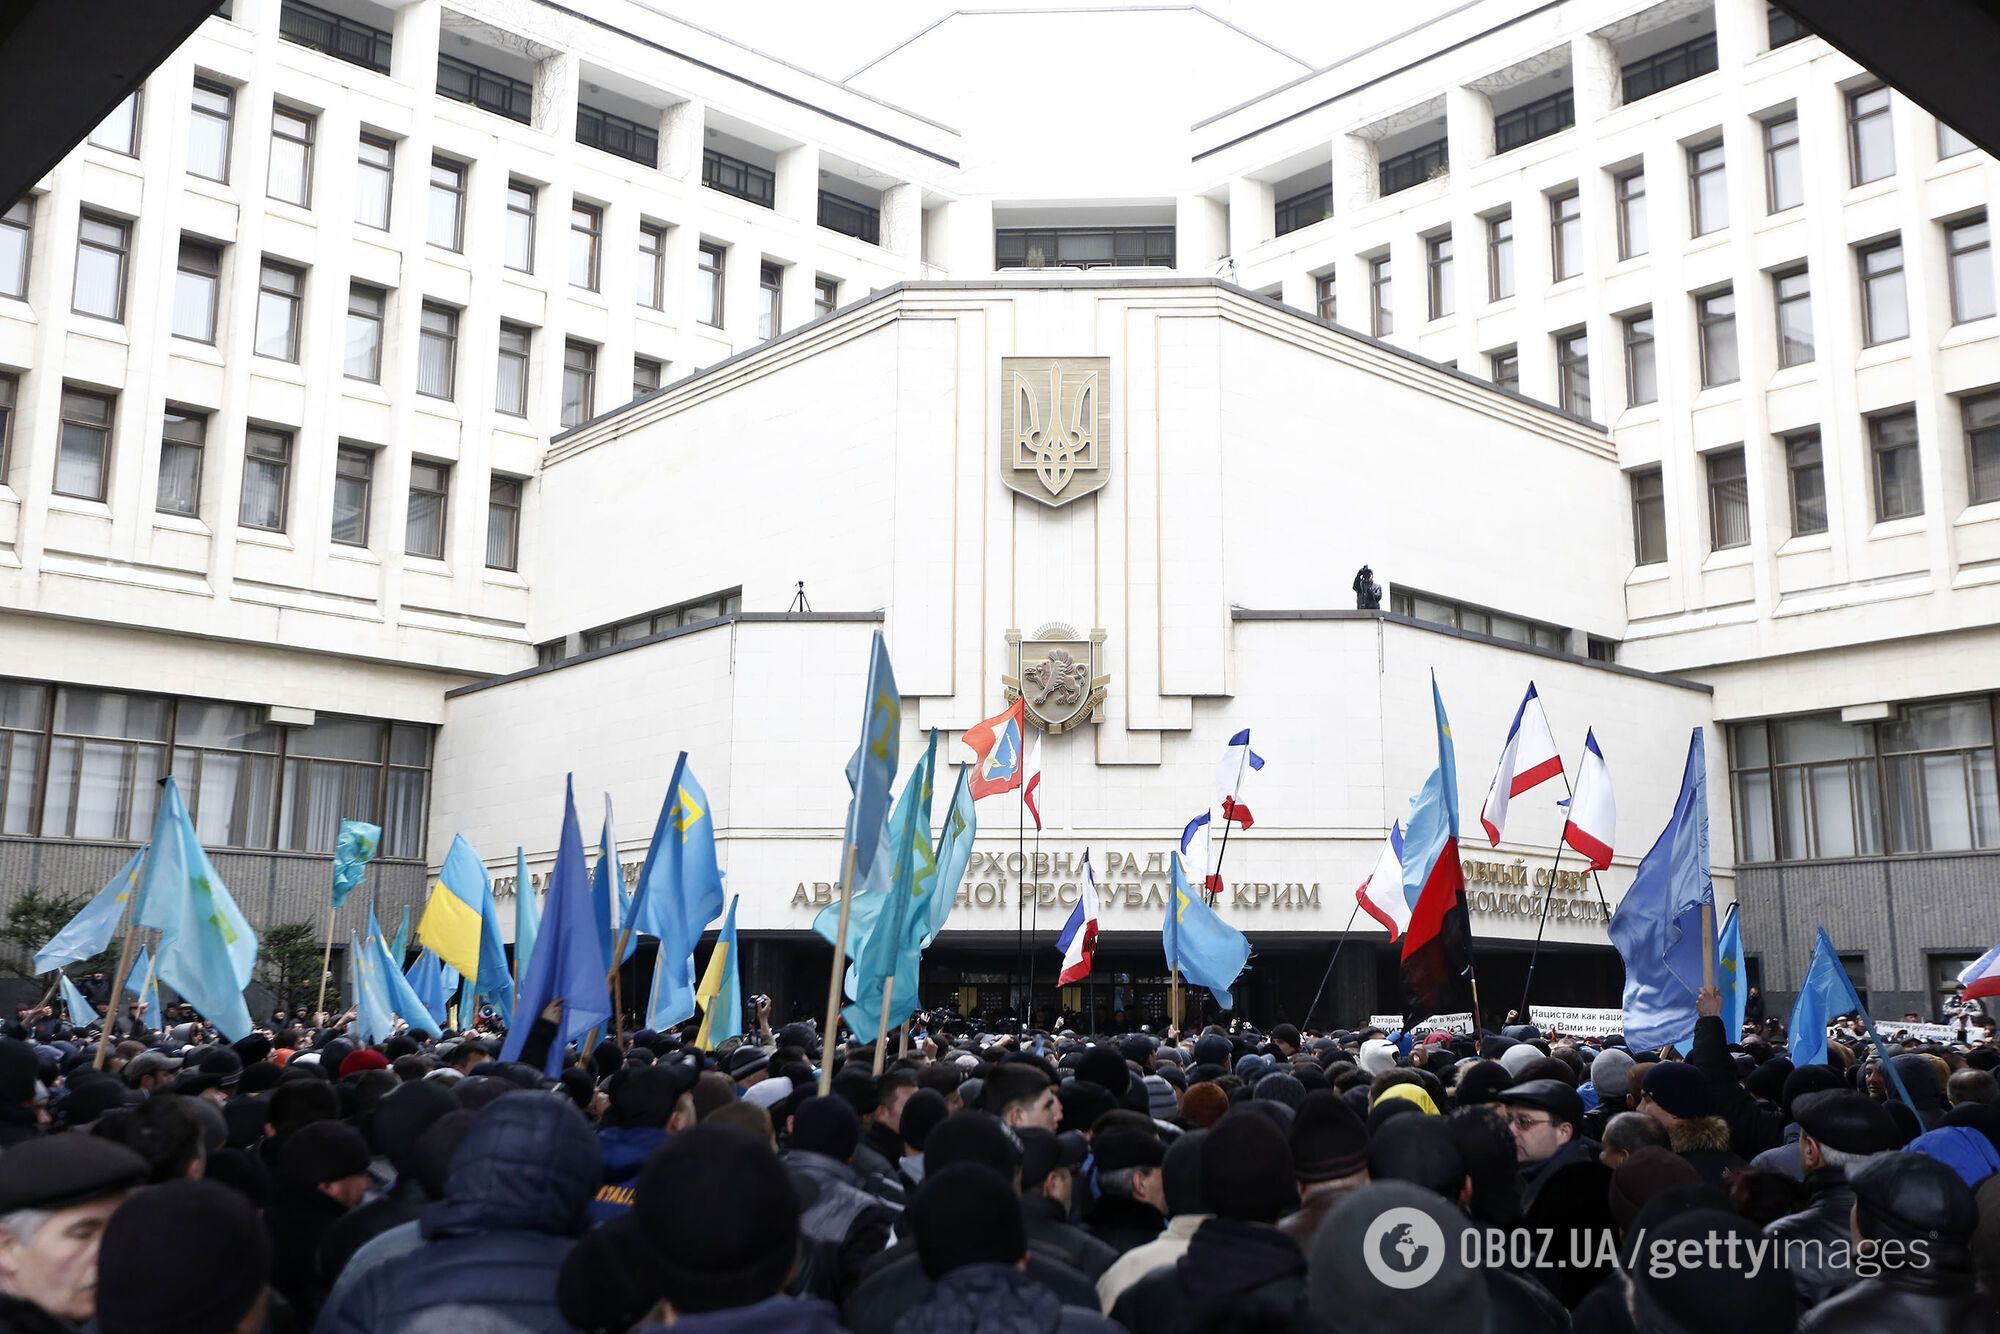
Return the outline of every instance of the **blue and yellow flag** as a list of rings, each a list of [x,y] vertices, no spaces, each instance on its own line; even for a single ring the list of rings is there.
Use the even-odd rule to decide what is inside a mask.
[[[1748,980],[1738,914],[1738,904],[1731,903],[1718,934],[1716,976],[1716,984],[1722,999],[1722,1013],[1727,1041],[1734,1042],[1740,1039],[1746,1013]]]
[[[878,629],[872,639],[861,740],[847,766],[847,776],[852,792],[844,837],[843,862],[850,847],[854,854],[853,885],[866,880],[881,841],[877,838],[889,812],[890,792],[899,762],[901,709],[899,693],[883,637]]]
[[[514,967],[517,981],[524,976],[533,953],[539,928],[540,914],[534,889],[527,870],[524,850],[517,845],[515,916]]]
[[[737,900],[732,896],[717,942],[712,950],[695,997],[703,1016],[695,1042],[696,1047],[707,1051],[728,1038],[741,1035],[743,1031],[743,1006],[735,919]]]
[[[696,1011],[693,953],[705,929],[724,909],[723,875],[718,866],[712,808],[705,791],[694,776],[684,751],[679,757],[642,869],[633,909],[635,932],[652,936],[660,942],[652,993],[648,1006],[648,1027],[663,1029],[693,1016]]]
[[[929,899],[926,931],[921,945],[925,948],[936,938],[955,904],[956,896],[970,860],[977,831],[975,801],[969,789],[969,766],[961,764],[953,796],[945,817],[945,826],[938,846],[935,888]]]
[[[1245,966],[1251,949],[1244,933],[1222,920],[1201,894],[1191,890],[1177,852],[1170,854],[1170,897],[1162,934],[1168,965],[1178,964],[1182,977],[1194,985],[1207,987],[1223,1010],[1234,1008],[1231,988]]]
[[[350,893],[363,882],[367,863],[374,857],[379,847],[382,832],[379,826],[358,820],[342,819],[338,830],[333,860],[333,906],[337,908],[343,905]]]
[[[162,784],[149,855],[139,878],[138,924],[162,931],[156,957],[158,976],[232,1043],[250,1035],[252,1025],[243,994],[252,977],[259,941],[198,842],[176,782],[170,775]]]
[[[69,1023],[78,1028],[96,1027],[101,1021],[100,1017],[66,973],[59,975],[58,986],[60,995],[67,1013]]]
[[[612,1009],[603,954],[592,911],[585,871],[586,856],[574,804],[572,781],[566,784],[564,815],[555,866],[551,872],[540,937],[528,969],[523,977],[519,998],[520,1021],[510,1027],[502,1052],[502,1061],[518,1061],[535,1021],[550,1001],[563,1001],[563,1015],[556,1041],[552,1042],[542,1070],[553,1079],[563,1066],[565,1046],[611,1021]]]
[[[34,969],[37,974],[49,972],[89,958],[105,950],[139,881],[140,870],[150,845],[137,850],[119,872],[34,956]]]
[[[463,834],[455,835],[417,928],[419,942],[467,977],[479,975],[484,904],[490,897],[490,883],[485,868]]]

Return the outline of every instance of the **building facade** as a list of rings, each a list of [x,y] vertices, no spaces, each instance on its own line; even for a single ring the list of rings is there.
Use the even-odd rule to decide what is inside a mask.
[[[831,879],[858,646],[884,626],[917,722],[953,734],[999,708],[1010,633],[1104,631],[1102,718],[1047,743],[1063,847],[1148,901],[1168,839],[1197,807],[1221,735],[1273,731],[1271,794],[1284,819],[1237,843],[1269,1011],[1291,1006],[1344,928],[1349,892],[1429,765],[1423,667],[1437,667],[1457,733],[1478,927],[1503,960],[1522,933],[1504,905],[1513,876],[1548,871],[1552,813],[1489,855],[1472,817],[1513,704],[1534,676],[1567,754],[1594,725],[1621,785],[1620,860],[1603,884],[1609,906],[1665,815],[1689,726],[1709,725],[1715,863],[1741,893],[1747,945],[1774,1001],[1795,982],[1822,921],[1882,1005],[1925,1010],[1994,931],[1984,900],[2000,838],[1993,737],[2000,684],[2000,331],[1986,222],[1996,164],[1757,0],[1468,5],[1320,71],[1194,8],[956,14],[835,82],[633,3],[232,0],[0,223],[0,893],[94,889],[146,835],[155,778],[175,772],[221,869],[258,923],[318,920],[338,818],[376,818],[386,835],[372,883],[386,911],[419,900],[454,831],[466,831],[508,891],[516,843],[545,872],[561,772],[613,794],[634,864],[675,751],[685,748],[722,808],[724,854],[765,990],[802,988],[809,903]],[[1103,359],[1105,485],[1054,508],[1002,482],[1003,357]],[[937,986],[1012,988],[1004,838],[982,845]],[[1617,974],[1584,913],[1547,928],[1572,965],[1551,1001],[1604,1002]],[[1086,90],[1065,114],[1008,97],[1021,60]],[[1150,978],[1143,907],[1106,935],[1114,971]],[[1346,1007],[1388,999],[1374,945],[1336,983]],[[1354,616],[1348,581],[1368,561],[1387,589],[1383,616]],[[803,580],[814,615],[785,618]]]

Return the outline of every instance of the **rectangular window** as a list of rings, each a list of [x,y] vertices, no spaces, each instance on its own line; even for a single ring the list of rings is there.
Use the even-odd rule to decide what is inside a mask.
[[[1426,238],[1428,293],[1428,306],[1431,319],[1443,318],[1453,314],[1455,309],[1453,240],[1451,233],[1446,232]]]
[[[995,231],[995,268],[1016,268],[1175,267],[1176,235],[1174,226],[1000,228]]]
[[[47,837],[140,840],[146,839],[160,781],[168,767],[167,741],[171,702],[158,698],[65,687],[58,692],[39,832]]]
[[[1577,276],[1582,271],[1583,251],[1580,194],[1574,189],[1549,197],[1551,228],[1551,276],[1558,281]]]
[[[1774,50],[1805,37],[1809,31],[1796,17],[1774,5],[1768,5],[1767,13],[1768,48]]]
[[[53,490],[55,494],[95,501],[105,500],[114,402],[114,397],[65,387],[61,399],[61,424]]]
[[[450,468],[446,464],[415,460],[412,464],[406,527],[406,555],[442,560],[444,554],[446,517]]]
[[[1970,151],[1976,146],[1970,139],[1951,126],[1942,121],[1936,121],[1935,126],[1937,157],[1942,160]]]
[[[534,185],[510,178],[507,190],[507,210],[503,260],[506,267],[521,272],[533,272],[538,190]]]
[[[359,66],[384,74],[389,73],[393,34],[297,0],[284,0],[280,17],[280,34],[283,38]]]
[[[1494,121],[1496,153],[1502,153],[1558,132],[1573,125],[1575,120],[1573,89],[1565,88],[1552,94],[1496,115]]]
[[[1906,338],[1909,333],[1903,254],[1900,237],[1858,250],[1858,259],[1861,277],[1864,343],[1870,346]]]
[[[1618,175],[1613,179],[1619,259],[1628,259],[1649,252],[1649,232],[1646,199],[1646,178],[1643,169],[1635,169]]]
[[[363,547],[368,546],[374,450],[343,444],[337,449],[331,540],[338,544]]]
[[[220,247],[184,237],[180,242],[177,267],[172,329],[173,336],[211,344],[216,340],[221,261]]]
[[[1815,344],[1812,323],[1810,276],[1807,268],[1799,267],[1772,275],[1780,367],[1809,363],[1815,359]]]
[[[1393,277],[1390,257],[1386,254],[1370,260],[1371,329],[1376,337],[1385,337],[1393,333]]]
[[[381,378],[381,359],[387,295],[383,289],[360,284],[351,284],[345,333],[345,377],[378,384]]]
[[[303,207],[310,207],[313,146],[316,122],[312,115],[276,105],[273,110],[270,154],[267,176],[267,195],[271,198]]]
[[[0,831],[9,834],[34,834],[34,820],[48,714],[49,688],[40,685],[0,680]]]
[[[305,275],[303,270],[266,259],[261,265],[254,350],[256,355],[294,363],[299,359],[300,318]]]
[[[1889,89],[1883,85],[1848,93],[1847,99],[1851,177],[1852,184],[1858,186],[1890,175],[1895,171],[1893,133]]]
[[[880,244],[880,210],[874,207],[825,190],[819,190],[817,206],[817,222],[819,226],[870,244]]]
[[[1281,236],[1332,217],[1332,189],[1329,183],[1277,201],[1274,211],[1274,235]]]
[[[1822,444],[1817,430],[1785,437],[1783,441],[1787,467],[1792,530],[1793,535],[1807,535],[1827,532],[1828,524]]]
[[[703,156],[702,181],[704,186],[769,209],[775,207],[775,175],[770,170],[712,149],[706,149]]]
[[[1654,322],[1652,313],[1649,309],[1623,320],[1626,358],[1626,385],[1628,406],[1653,403],[1657,400],[1657,379]]]
[[[238,521],[243,527],[282,532],[286,525],[289,473],[293,438],[291,433],[267,428],[251,427],[246,434],[246,456]]]
[[[111,113],[93,129],[88,140],[91,145],[127,156],[136,156],[138,143],[140,91],[136,89],[125,97]]]
[[[663,363],[657,359],[637,355],[634,360],[633,373],[633,395],[635,399],[657,390],[662,383]]]
[[[1695,298],[1702,386],[1709,387],[1735,382],[1740,377],[1733,289],[1726,288],[1720,291],[1699,295]]]
[[[1591,413],[1587,331],[1581,329],[1556,335],[1560,406],[1571,413],[1588,418]]]
[[[1635,544],[1635,564],[1642,565],[1661,563],[1667,559],[1667,545],[1663,479],[1661,469],[1655,467],[1629,473]]]
[[[575,137],[578,142],[650,167],[656,166],[658,159],[658,128],[579,103]]]
[[[817,277],[815,283],[815,317],[831,314],[839,306],[839,280],[825,277]]]
[[[1628,104],[1718,69],[1718,52],[1716,34],[1711,30],[1681,44],[1639,59],[1623,66],[1621,72],[1623,103]]]
[[[572,286],[591,291],[598,291],[599,273],[599,245],[601,238],[603,214],[602,208],[572,201],[572,240],[570,282]]]
[[[498,369],[496,379],[496,411],[507,415],[522,416],[527,415],[527,405],[532,329],[503,321],[499,328],[498,353]]]
[[[1394,614],[1491,638],[1553,650],[1561,650],[1565,645],[1568,633],[1560,627],[1471,604],[1458,602],[1398,586],[1391,594],[1391,609]]]
[[[1710,533],[1710,550],[1717,551],[1749,545],[1750,524],[1745,457],[1744,449],[1738,448],[1712,452],[1705,457]]]
[[[394,142],[363,134],[360,139],[357,154],[355,222],[376,229],[386,230],[390,227],[395,147]]]
[[[220,182],[228,180],[233,108],[233,91],[225,85],[198,79],[193,84],[187,168],[190,174]]]
[[[1386,197],[1444,175],[1448,170],[1448,140],[1442,138],[1379,161],[1379,195]]]
[[[1776,213],[1799,206],[1803,201],[1803,171],[1799,138],[1799,124],[1795,111],[1763,122],[1768,213]]]
[[[1917,422],[1914,410],[1906,409],[1868,419],[1875,485],[1877,522],[1883,522],[1924,513]]]
[[[1689,180],[1691,235],[1701,236],[1723,228],[1727,223],[1727,199],[1724,148],[1720,139],[1705,144],[1690,146],[1686,149]]]
[[[8,475],[12,425],[18,393],[18,379],[14,374],[0,372],[0,485],[4,485]]]
[[[448,55],[439,54],[436,90],[440,96],[467,103],[524,124],[532,123],[534,87],[531,83],[496,72]]]
[[[520,519],[524,483],[519,479],[494,475],[490,481],[485,563],[488,568],[511,571],[518,569]]]
[[[1519,392],[1519,364],[1517,348],[1509,347],[1492,352],[1489,360],[1491,380],[1496,387],[1515,392]]]
[[[1969,472],[1969,501],[1973,504],[2000,501],[2000,393],[1991,393],[1961,400],[1961,418],[1967,441]]]
[[[182,411],[169,406],[163,419],[159,475],[156,493],[156,510],[191,517],[198,515],[202,466],[205,441],[206,417],[202,414]]]
[[[17,201],[0,216],[0,296],[26,298],[35,200],[31,197],[25,197]]]
[[[2000,804],[1996,792],[1992,704],[1987,697],[1903,704],[1894,718],[1876,724],[1887,794],[1887,849],[1893,853],[1964,851],[2000,846]]]
[[[1487,235],[1489,290],[1489,301],[1497,301],[1513,296],[1516,290],[1514,268],[1514,231],[1512,214],[1508,212],[1487,219]]]
[[[765,262],[760,265],[759,279],[760,297],[758,336],[766,341],[774,337],[781,331],[782,290],[783,270],[781,265]]]
[[[122,320],[126,273],[131,229],[129,222],[85,211],[80,216],[72,308],[75,313],[116,321]]]
[[[592,344],[572,339],[566,342],[564,362],[560,425],[565,428],[577,426],[594,416],[594,384],[597,350]]]
[[[725,247],[703,242],[699,247],[697,299],[695,305],[700,322],[718,328],[722,327],[724,316],[724,299]]]
[[[635,273],[635,297],[640,306],[656,310],[664,309],[665,264],[666,258],[666,227],[641,222],[638,239],[638,261]]]
[[[1995,293],[1988,220],[1982,212],[1977,216],[1947,225],[1945,230],[1953,323],[1963,323],[1995,315]]]
[[[1881,807],[1872,727],[1842,723],[1837,714],[1818,713],[1731,727],[1732,785],[1737,808],[1739,856],[1745,861],[1790,860],[1877,855],[1882,851]]]
[[[462,251],[464,205],[467,171],[466,165],[442,158],[433,158],[431,166],[427,239],[430,244],[454,252]]]
[[[456,342],[458,326],[458,311],[440,304],[425,302],[421,314],[417,391],[422,395],[449,400],[454,394]]]

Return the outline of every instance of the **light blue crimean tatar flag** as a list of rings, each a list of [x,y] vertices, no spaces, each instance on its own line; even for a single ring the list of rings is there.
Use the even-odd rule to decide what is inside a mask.
[[[229,1041],[249,1036],[252,1026],[243,994],[252,977],[259,941],[198,842],[176,782],[171,776],[163,780],[148,858],[140,874],[138,924],[162,931],[156,956],[158,977],[201,1013]]]
[[[141,866],[149,849],[149,844],[137,850],[119,872],[60,930],[34,956],[34,968],[38,975],[90,958],[106,949],[138,884]]]
[[[693,955],[705,929],[722,914],[725,900],[723,874],[718,865],[713,807],[682,752],[678,758],[641,871],[633,909],[635,931],[660,941],[654,983],[648,1006],[648,1026],[660,1031],[694,1016],[696,1009]]]
[[[1177,852],[1170,854],[1170,895],[1162,930],[1163,946],[1170,967],[1177,962],[1183,979],[1210,990],[1218,1006],[1225,1010],[1233,1008],[1231,988],[1248,961],[1250,946],[1244,933],[1221,919],[1200,893],[1192,891]]]
[[[398,968],[402,967],[405,960],[408,956],[408,945],[411,927],[411,907],[406,904],[403,909],[399,929],[395,936],[388,944],[391,958]]]
[[[444,966],[434,951],[427,948],[421,951],[404,975],[406,983],[437,1025],[442,1026],[445,1020],[448,998],[443,976]]]
[[[928,926],[928,896],[936,887],[936,868],[930,837],[937,732],[933,729],[926,752],[912,771],[891,819],[889,881],[886,892],[865,896],[879,903],[865,932],[857,933],[857,924],[850,920],[849,943],[853,966],[847,978],[850,1003],[842,1013],[859,1041],[873,1041],[882,1027],[884,1001],[890,1006],[887,1023],[891,1027],[916,1006],[917,966],[923,932]],[[830,928],[838,932],[837,917]]]
[[[333,884],[332,901],[335,908],[342,906],[351,892],[364,881],[366,865],[378,851],[382,831],[379,826],[358,820],[342,819],[337,833],[333,862]]]
[[[399,960],[391,954],[388,941],[384,938],[372,904],[368,916],[369,936],[363,947],[378,952],[384,992],[394,1015],[402,1020],[410,1030],[436,1037],[441,1035],[441,1024],[401,971]]]
[[[66,1009],[70,1023],[79,1028],[89,1028],[101,1023],[100,1017],[66,973],[59,975],[59,993]]]
[[[159,997],[157,976],[146,946],[141,944],[134,956],[124,986],[125,992],[140,1002],[141,1020],[147,1027],[156,1027],[162,1014]]]
[[[885,643],[879,630],[873,635],[867,679],[861,739],[846,769],[852,793],[844,836],[843,861],[851,848],[855,863],[849,889],[867,878],[881,844],[879,833],[886,821],[890,806],[890,792],[898,765],[901,721],[900,696]]]
[[[350,932],[350,982],[355,1015],[354,1032],[367,1044],[378,1044],[394,1036],[393,1007],[384,983],[383,972],[385,954],[377,941],[371,937],[365,943]]]
[[[958,768],[958,779],[945,816],[945,825],[937,852],[936,888],[929,898],[928,921],[922,945],[926,949],[941,930],[954,905],[972,853],[977,830],[976,803],[969,789],[969,765],[960,764]]]
[[[1747,970],[1740,929],[1739,905],[1732,902],[1718,931],[1716,973],[1716,984],[1722,1000],[1722,1016],[1726,1040],[1733,1043],[1740,1039],[1747,1007]]]
[[[574,803],[573,780],[566,783],[564,814],[556,861],[550,877],[540,937],[518,997],[520,1020],[509,1029],[500,1059],[507,1062],[519,1060],[530,1033],[542,1010],[553,1000],[563,1001],[562,1022],[543,1064],[544,1074],[554,1079],[563,1066],[566,1046],[611,1020],[612,1008],[602,946],[596,927],[585,871],[586,856]]]
[[[1714,905],[1709,853],[1704,732],[1696,726],[1691,737],[1679,796],[1667,825],[1636,870],[1631,885],[1609,924],[1608,934],[1624,962],[1626,977],[1623,1006],[1625,1036],[1632,1051],[1689,1046],[1695,1029],[1697,995],[1702,984],[1705,957],[1711,956],[1716,944],[1701,932],[1700,910],[1703,904]]]
[[[532,956],[539,929],[540,913],[534,889],[528,873],[523,849],[517,845],[517,871],[516,875],[514,969],[516,980],[524,976]]]
[[[604,821],[601,827],[599,856],[591,876],[591,895],[594,919],[597,924],[607,973],[613,964],[613,952],[617,945],[619,925],[629,917],[629,905],[625,902],[622,869],[613,832],[613,813],[611,798],[606,793]]]

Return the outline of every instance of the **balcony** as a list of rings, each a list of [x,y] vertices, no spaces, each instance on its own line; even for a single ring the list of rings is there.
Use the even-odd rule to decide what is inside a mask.
[[[1495,133],[1495,153],[1502,153],[1549,136],[1575,125],[1573,89],[1566,87],[1548,95],[1504,111],[1496,111],[1494,123]]]
[[[817,220],[820,227],[875,245],[880,245],[880,209],[823,189],[818,192],[818,207]]]
[[[1691,39],[1631,61],[1622,66],[1622,101],[1629,104],[1714,71],[1718,68],[1718,54],[1715,34],[1712,29]]]
[[[768,209],[775,208],[775,172],[714,149],[704,149],[702,169],[702,185]]]
[[[1174,268],[1176,260],[1174,226],[1138,226],[1011,228],[996,229],[995,269],[1138,267]]]
[[[390,72],[392,34],[388,31],[299,0],[285,0],[280,15],[280,36],[286,40],[383,75]]]
[[[658,166],[659,139],[656,125],[647,125],[618,114],[579,103],[575,139],[578,144],[592,147],[649,167]]]
[[[1334,216],[1331,181],[1280,200],[1275,205],[1274,235],[1282,236]]]
[[[440,53],[436,90],[438,95],[469,104],[524,124],[532,124],[534,83],[497,72],[456,57]]]
[[[1386,197],[1447,174],[1449,167],[1448,139],[1442,137],[1388,157],[1382,158],[1379,165],[1380,196]]]

